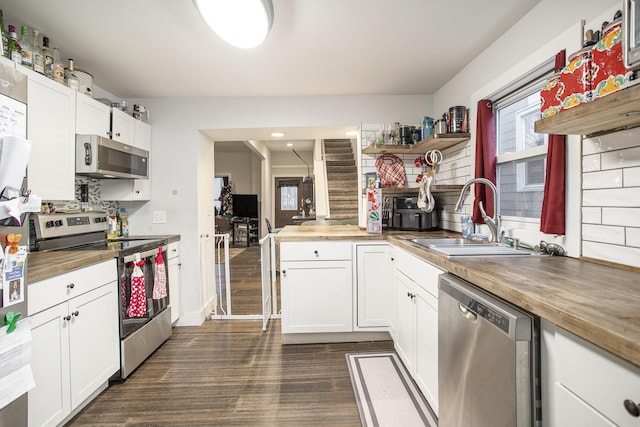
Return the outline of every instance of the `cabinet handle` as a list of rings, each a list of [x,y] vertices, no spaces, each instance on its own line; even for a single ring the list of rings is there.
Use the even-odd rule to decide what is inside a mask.
[[[634,417],[640,417],[640,406],[630,399],[626,399],[623,403],[625,408],[630,415]]]
[[[318,250],[314,250],[314,253],[317,257],[318,255]]]
[[[71,316],[69,315],[65,316],[62,318],[67,321],[70,321],[71,320]]]
[[[410,292],[407,292],[407,297],[410,297],[411,299],[412,296]]]
[[[75,284],[73,283],[71,283],[67,285],[68,290],[69,289],[73,289],[75,286]]]
[[[391,257],[391,260],[392,262],[395,261],[394,257]]]
[[[77,310],[71,313],[72,315],[73,316],[78,317],[79,315],[79,311]]]
[[[120,137],[121,135],[119,132],[115,134],[117,137]]]
[[[286,270],[282,270],[282,274],[285,275],[286,275]]]

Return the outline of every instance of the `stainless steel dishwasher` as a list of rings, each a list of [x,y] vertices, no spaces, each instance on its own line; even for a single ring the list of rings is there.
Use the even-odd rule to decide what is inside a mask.
[[[496,427],[535,426],[540,424],[540,402],[538,333],[539,319],[451,274],[442,274],[439,280],[438,354],[439,360],[439,427],[486,426]]]

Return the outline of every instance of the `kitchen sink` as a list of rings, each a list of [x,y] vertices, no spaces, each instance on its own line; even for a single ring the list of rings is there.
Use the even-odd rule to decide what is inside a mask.
[[[475,241],[458,238],[422,238],[420,239],[410,239],[411,242],[441,253],[449,257],[460,256],[527,256],[534,253],[528,250],[518,249],[507,246],[501,243],[481,241]]]

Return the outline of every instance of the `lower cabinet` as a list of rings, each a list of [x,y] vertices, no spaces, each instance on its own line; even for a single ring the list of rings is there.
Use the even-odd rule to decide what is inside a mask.
[[[395,349],[423,393],[429,404],[437,415],[438,412],[438,278],[443,271],[420,259],[402,250],[396,250],[394,254],[394,304],[393,333]]]
[[[119,368],[119,358],[118,305],[115,260],[82,269],[29,285],[30,299],[34,299],[36,313],[31,316],[32,338],[32,368],[36,386],[28,394],[28,426],[58,426],[75,411],[84,406],[95,393],[108,384],[108,380]],[[41,310],[42,303],[49,299],[53,305]],[[32,312],[31,302],[28,311]]]
[[[169,294],[171,309],[171,324],[175,323],[179,319],[181,312],[181,298],[180,275],[181,262],[180,261],[179,242],[173,242],[168,245],[167,263],[169,286]]]
[[[280,247],[281,294],[282,304],[282,333],[316,333],[351,332],[353,328],[352,315],[353,300],[351,250],[351,242],[281,242]]]
[[[391,248],[389,244],[355,244],[356,264],[356,287],[354,297],[356,301],[355,305],[354,330],[388,330],[391,311],[389,302],[393,296],[393,270]]]
[[[639,391],[640,377],[640,369],[561,328],[543,319],[541,325],[541,350],[543,405],[543,424],[548,427],[563,426],[588,426],[592,427],[607,426],[640,426],[640,417],[631,414],[626,406],[634,406],[637,410],[640,403]]]

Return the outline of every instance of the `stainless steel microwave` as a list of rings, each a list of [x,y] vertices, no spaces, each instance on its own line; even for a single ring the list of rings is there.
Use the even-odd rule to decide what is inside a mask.
[[[96,135],[76,135],[76,174],[97,178],[125,178],[148,179],[149,163],[148,159],[149,155],[148,151],[144,150],[103,137]]]
[[[622,26],[623,34],[623,56],[625,66],[630,69],[636,69],[640,68],[640,0],[624,0],[624,6]]]

